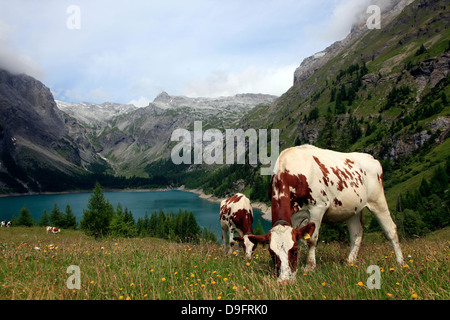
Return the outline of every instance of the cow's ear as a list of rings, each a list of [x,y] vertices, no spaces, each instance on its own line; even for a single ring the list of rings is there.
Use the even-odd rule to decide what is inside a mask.
[[[253,243],[256,245],[259,243],[264,244],[268,244],[270,238],[269,233],[265,235],[248,235],[248,239]]]
[[[315,223],[313,222],[309,223],[309,224],[298,229],[294,229],[297,241],[298,240],[302,238],[306,240],[310,238],[314,232],[315,228]]]

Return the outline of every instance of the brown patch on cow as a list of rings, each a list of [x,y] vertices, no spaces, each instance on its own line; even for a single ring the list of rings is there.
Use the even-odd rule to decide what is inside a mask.
[[[312,191],[309,187],[309,185],[305,176],[301,174],[295,175],[289,173],[289,169],[279,173],[279,177],[274,175],[272,178],[272,184],[271,188],[277,190],[279,197],[275,198],[274,192],[272,190],[272,224],[273,224],[280,220],[284,220],[291,224],[291,215],[305,205],[311,203],[316,204],[316,200],[312,196]]]
[[[351,159],[347,159],[343,162],[350,168],[348,169],[352,169],[354,167],[352,166],[354,163],[354,161],[350,160]]]
[[[228,216],[230,214],[231,208],[230,208],[225,205],[223,205],[222,207],[221,205],[220,212],[220,218],[221,220],[225,220],[227,219],[226,216]]]
[[[377,172],[377,178],[379,183],[383,186],[383,174],[379,175]]]
[[[343,176],[345,179],[346,175],[343,172],[343,171],[336,167],[336,170],[335,168],[331,168],[334,174],[338,179],[337,185],[337,189],[338,191],[342,191],[345,188],[349,188],[345,180],[344,182]]]
[[[326,192],[323,190],[321,190],[321,194],[325,197],[327,196]]]
[[[253,216],[249,210],[245,209],[240,209],[236,211],[232,215],[231,219],[237,228],[241,230],[244,234],[250,233],[253,234],[253,230],[252,226],[253,220]]]
[[[342,206],[342,202],[336,198],[335,197],[333,201],[334,201],[335,206]]]
[[[318,165],[323,174],[323,180],[325,185],[328,186],[329,179],[328,174],[329,176],[329,171],[325,166],[325,165],[321,163],[319,159],[317,157],[313,156],[313,158]]]
[[[348,172],[347,168],[344,168],[344,171],[351,180],[355,179],[354,178],[353,175],[349,170]]]
[[[359,181],[360,184],[363,185],[363,181],[361,176],[359,172],[356,171],[355,173],[357,176],[356,180]],[[362,170],[361,171],[362,173]]]
[[[239,202],[242,197],[242,195],[239,195],[239,196],[236,194],[234,195],[228,199],[227,198],[226,203],[235,203]]]

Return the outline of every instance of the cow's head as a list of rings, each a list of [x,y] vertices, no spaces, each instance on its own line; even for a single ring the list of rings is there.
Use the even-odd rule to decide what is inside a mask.
[[[243,246],[245,253],[245,257],[249,259],[251,259],[252,255],[252,252],[255,250],[257,243],[255,240],[250,240],[250,235],[253,239],[253,237],[258,237],[256,236],[248,234],[247,234],[242,237],[234,237],[233,239],[238,242],[243,244]]]
[[[269,253],[270,251],[274,264],[279,283],[291,280],[295,280],[295,275],[297,266],[298,246],[298,239],[308,239],[313,233],[315,229],[315,224],[312,222],[307,225],[298,229],[295,229],[288,225],[279,224],[274,226],[266,235],[260,236],[249,235],[248,238],[253,243],[264,243],[269,244]]]

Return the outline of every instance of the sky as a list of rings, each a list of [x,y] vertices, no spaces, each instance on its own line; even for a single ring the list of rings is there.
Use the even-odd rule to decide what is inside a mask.
[[[50,88],[56,100],[71,102],[103,102],[132,103],[140,107],[147,106],[162,90],[173,96],[206,97],[228,96],[240,93],[260,93],[281,95],[293,85],[293,74],[304,58],[322,50],[337,40],[342,40],[349,32],[358,12],[368,6],[368,0],[183,0],[144,0],[108,0],[83,1],[71,0],[0,0],[0,67],[15,73],[26,73],[38,79]]]

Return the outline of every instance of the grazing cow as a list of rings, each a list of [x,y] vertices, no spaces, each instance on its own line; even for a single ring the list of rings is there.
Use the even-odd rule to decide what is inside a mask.
[[[11,225],[11,221],[9,221],[5,223],[5,221],[1,221],[0,226],[3,227],[10,227]]]
[[[55,234],[55,233],[59,233],[61,231],[60,229],[55,227],[47,226],[46,229],[47,233],[51,232]]]
[[[253,243],[261,242],[269,244],[269,250],[274,260],[279,282],[295,278],[295,274],[297,262],[297,240],[304,238],[309,248],[306,270],[313,270],[316,264],[315,249],[318,239],[320,226],[322,221],[334,223],[346,221],[350,235],[351,249],[348,258],[348,263],[354,263],[361,243],[363,231],[362,218],[362,210],[366,207],[375,215],[385,234],[392,244],[396,255],[397,262],[403,265],[403,258],[398,239],[396,227],[390,215],[384,193],[382,168],[379,162],[370,155],[362,153],[342,153],[317,148],[313,146],[305,145],[284,150],[279,156],[275,164],[269,192],[272,202],[272,228],[267,235],[259,236],[248,236]]]
[[[246,244],[250,244],[253,248],[253,243],[248,241],[248,235],[253,234],[253,229],[252,225],[253,221],[253,212],[250,201],[245,195],[238,193],[227,199],[222,201],[220,208],[220,220],[222,231],[222,239],[225,252],[232,253],[232,246],[237,243],[235,241],[235,235],[241,238],[244,244],[244,250]],[[229,237],[227,237],[227,233],[229,233]]]

